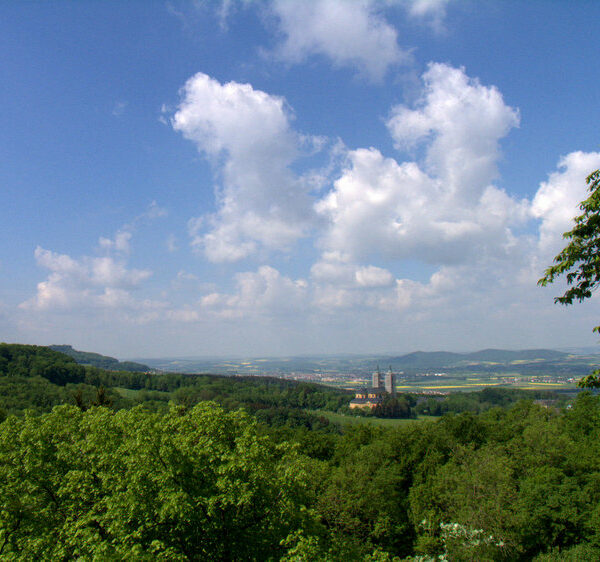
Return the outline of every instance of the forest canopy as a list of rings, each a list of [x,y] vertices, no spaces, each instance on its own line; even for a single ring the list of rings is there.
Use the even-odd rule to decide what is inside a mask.
[[[108,372],[75,364],[71,359],[42,348],[2,346],[2,385],[12,394],[13,407],[0,426],[0,560],[295,560],[369,561],[498,560],[598,560],[600,556],[600,397],[583,391],[568,407],[534,404],[531,394],[495,388],[478,393],[457,394],[452,400],[420,403],[421,408],[441,407],[439,421],[405,421],[392,429],[363,422],[341,427],[318,413],[346,404],[352,396],[334,389],[279,380]],[[52,364],[64,375],[57,379]]]

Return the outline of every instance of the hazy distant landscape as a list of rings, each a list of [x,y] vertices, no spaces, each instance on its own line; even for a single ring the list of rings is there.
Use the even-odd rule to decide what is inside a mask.
[[[356,388],[370,379],[372,372],[379,368],[383,372],[391,368],[397,375],[398,391],[436,391],[445,392],[475,390],[488,386],[499,386],[534,389],[543,388],[560,390],[575,389],[575,381],[600,365],[600,355],[590,354],[577,354],[545,349],[516,351],[488,349],[470,353],[432,352],[417,352],[401,355],[354,355],[242,358],[138,358],[136,362],[143,363],[158,371],[188,373],[211,373],[235,376],[274,376],[296,380],[311,381],[350,388]]]
[[[396,389],[401,392],[415,392],[428,394],[476,391],[488,387],[516,388],[534,390],[574,391],[578,379],[600,366],[600,354],[577,354],[548,349],[516,350],[487,349],[468,353],[436,352],[416,352],[400,355],[340,355],[289,357],[227,358],[140,358],[133,361],[123,361],[93,352],[78,350],[69,345],[52,345],[50,349],[69,355],[79,364],[115,371],[194,374],[211,374],[238,377],[276,377],[295,381],[316,382],[344,389],[353,390],[369,384],[373,373],[378,369],[382,372],[392,369],[396,376]]]

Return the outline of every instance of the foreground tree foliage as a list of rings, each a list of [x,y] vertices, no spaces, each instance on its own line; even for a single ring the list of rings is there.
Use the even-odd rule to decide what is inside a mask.
[[[494,408],[483,414],[464,413],[444,416],[438,423],[410,422],[393,430],[358,424],[340,433],[322,425],[265,425],[243,411],[227,411],[207,401],[190,409],[172,404],[167,412],[152,412],[139,407],[114,411],[104,407],[57,406],[48,414],[7,417],[0,427],[0,560],[329,560],[333,561],[402,560],[557,560],[600,559],[600,398],[583,392],[570,410],[552,410],[524,401],[508,409]]]
[[[105,408],[96,408],[83,412],[75,407],[61,406],[41,417],[9,418],[3,423],[0,438],[0,554],[9,559],[29,560],[114,559],[159,560],[221,560],[264,559],[283,554],[280,542],[294,530],[306,524],[308,516],[303,509],[306,475],[302,464],[288,445],[276,445],[267,438],[258,435],[255,422],[242,412],[227,413],[213,404],[202,404],[186,412],[174,406],[166,415],[148,413],[139,408],[115,413]]]
[[[563,234],[563,238],[570,241],[554,259],[554,264],[547,269],[544,275],[538,282],[541,287],[553,282],[560,276],[565,275],[568,288],[563,295],[555,298],[555,302],[565,305],[571,305],[575,300],[581,302],[591,297],[594,291],[600,283],[600,170],[596,170],[589,175],[586,180],[590,196],[578,205],[584,213],[574,218],[575,225],[573,229]],[[584,387],[600,387],[600,370],[596,371],[580,380],[579,386]],[[596,326],[593,331],[600,332],[600,326]]]

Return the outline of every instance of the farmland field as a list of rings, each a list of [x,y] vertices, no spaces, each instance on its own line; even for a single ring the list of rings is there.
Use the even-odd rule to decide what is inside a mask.
[[[399,392],[412,393],[442,393],[476,391],[489,387],[499,387],[538,390],[549,390],[576,391],[576,381],[572,378],[545,377],[541,376],[534,377],[517,373],[498,374],[494,373],[477,376],[457,375],[426,375],[407,377],[404,381],[401,375],[395,389]]]

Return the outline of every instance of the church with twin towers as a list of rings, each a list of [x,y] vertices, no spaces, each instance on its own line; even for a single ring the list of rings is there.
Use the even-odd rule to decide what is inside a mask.
[[[396,382],[395,375],[390,367],[389,371],[383,376],[377,366],[377,370],[372,374],[372,386],[362,390],[357,391],[354,399],[350,402],[349,406],[351,409],[356,408],[372,409],[382,402],[386,394],[396,396]]]

